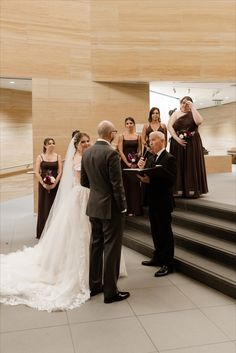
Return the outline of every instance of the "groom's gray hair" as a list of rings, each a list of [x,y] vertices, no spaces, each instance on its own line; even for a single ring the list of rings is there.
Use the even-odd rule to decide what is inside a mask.
[[[110,134],[113,130],[114,132],[114,126],[112,122],[105,120],[100,122],[97,129],[98,135],[100,138],[105,139],[110,136]]]

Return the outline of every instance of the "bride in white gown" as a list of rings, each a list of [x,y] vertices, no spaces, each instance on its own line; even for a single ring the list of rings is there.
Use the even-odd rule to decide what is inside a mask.
[[[47,221],[40,242],[35,246],[22,249],[24,250],[0,256],[0,302],[5,304],[14,305],[23,304],[41,310],[53,311],[71,309],[78,307],[90,298],[89,281],[89,249],[91,229],[89,219],[85,213],[90,189],[80,186],[80,180],[81,159],[84,150],[90,146],[90,140],[87,134],[79,132],[71,141],[68,148],[62,177],[58,191]],[[127,276],[123,255],[121,256],[120,276]]]

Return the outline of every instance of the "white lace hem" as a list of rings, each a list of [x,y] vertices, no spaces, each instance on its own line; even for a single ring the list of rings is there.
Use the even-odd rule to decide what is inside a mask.
[[[42,311],[53,312],[58,311],[71,310],[79,307],[87,301],[90,297],[90,292],[91,291],[87,290],[83,293],[80,293],[76,296],[72,298],[69,299],[68,302],[63,301],[63,302],[55,300],[51,301],[47,299],[41,300],[40,299],[40,302],[38,297],[29,299],[25,298],[21,298],[17,296],[13,296],[0,298],[0,303],[13,306],[18,305],[25,305],[32,308]]]

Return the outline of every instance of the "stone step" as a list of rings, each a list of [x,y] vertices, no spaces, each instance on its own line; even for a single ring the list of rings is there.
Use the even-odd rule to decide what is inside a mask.
[[[197,199],[187,199],[175,198],[176,207],[180,209],[182,209],[186,211],[191,211],[202,214],[210,216],[216,218],[224,219],[229,221],[236,220],[236,207],[232,205],[229,205],[221,203],[204,200],[204,197]]]
[[[231,267],[214,259],[210,259],[200,254],[194,252],[188,249],[181,248],[177,245],[175,248],[175,268],[189,276],[206,284],[226,294],[236,298],[236,274],[234,268]],[[144,255],[152,258],[153,248],[152,238],[150,234],[134,229],[126,228],[124,234],[123,244]]]
[[[234,268],[236,267],[236,246],[234,243],[224,240],[218,238],[214,238],[206,234],[203,234],[193,230],[189,230],[175,225],[173,225],[173,230],[175,241],[175,245],[183,248],[188,249],[194,252],[228,265]]]
[[[173,224],[180,226],[184,228],[195,230],[201,233],[207,234],[212,236],[218,238],[233,242],[236,242],[236,227],[234,221],[225,220],[225,219],[216,218],[206,215],[196,213],[192,211],[188,211],[177,209],[173,213]]]
[[[202,234],[207,234],[215,238],[221,239],[235,243],[236,241],[236,225],[234,221],[224,220],[217,218],[210,217],[207,215],[202,215],[197,213],[176,209],[175,210],[172,215],[173,221],[173,226],[180,226],[184,229],[189,229],[194,230]],[[150,226],[147,212],[146,210],[143,216],[133,217],[126,217],[126,225],[130,227],[150,233]]]
[[[215,238],[206,234],[200,233],[193,230],[189,230],[179,226],[173,225],[173,231],[175,240],[175,244],[179,246],[201,254],[209,258],[215,259],[220,262],[227,264],[233,267],[236,263],[236,248],[235,244],[229,241]],[[153,246],[151,234],[149,224],[146,219],[139,218],[139,222],[135,223],[135,228],[131,225],[126,225],[125,232],[129,236],[139,240],[142,244],[142,242],[151,246]]]
[[[197,280],[206,284],[211,287],[216,289],[236,299],[236,274],[234,269],[227,266],[211,259],[208,259],[200,255],[189,251],[182,248],[176,247],[175,250],[175,261],[176,269],[181,272]]]

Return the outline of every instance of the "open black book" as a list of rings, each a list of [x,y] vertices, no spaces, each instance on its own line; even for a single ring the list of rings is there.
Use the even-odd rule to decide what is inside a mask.
[[[154,177],[167,178],[171,176],[171,173],[167,170],[161,165],[156,165],[155,167],[149,168],[140,169],[138,168],[127,168],[123,169],[124,172],[138,174],[142,176],[147,175],[150,177]]]

